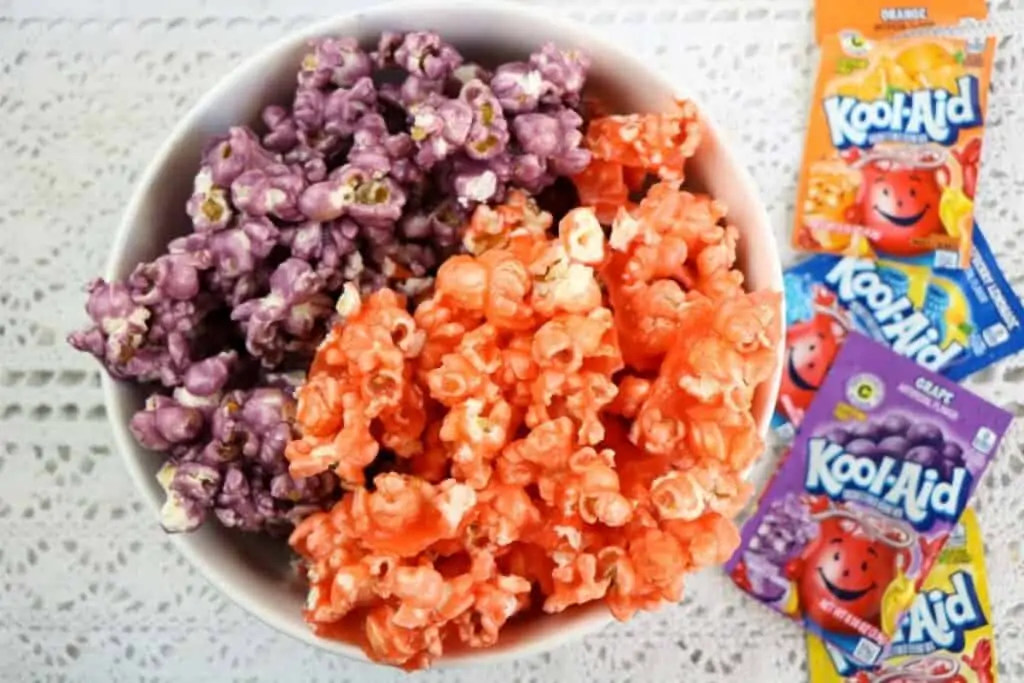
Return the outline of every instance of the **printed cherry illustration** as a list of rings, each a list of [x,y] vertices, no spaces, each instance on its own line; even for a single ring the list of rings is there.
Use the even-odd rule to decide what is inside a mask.
[[[992,646],[990,639],[985,638],[978,642],[972,655],[963,655],[962,660],[975,674],[979,683],[995,683],[995,673],[993,665]]]
[[[961,150],[953,149],[952,153],[960,164],[963,178],[962,186],[965,195],[972,200],[974,200],[976,191],[981,149],[981,138],[974,138]]]

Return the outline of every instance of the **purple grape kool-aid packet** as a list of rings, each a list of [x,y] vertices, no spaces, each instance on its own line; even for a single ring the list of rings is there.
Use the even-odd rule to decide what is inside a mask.
[[[960,516],[1012,419],[1010,414],[863,335],[851,333],[811,405],[791,449],[760,499],[758,509],[743,527],[740,548],[727,564],[727,570],[740,587],[777,611],[797,620],[860,666],[871,667],[883,659],[902,616],[909,610],[922,582]]]

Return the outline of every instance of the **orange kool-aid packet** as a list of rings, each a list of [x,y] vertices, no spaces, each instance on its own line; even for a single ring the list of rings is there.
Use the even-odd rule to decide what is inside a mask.
[[[858,24],[836,19],[829,28],[852,26],[822,36],[821,60],[811,111],[799,188],[793,243],[799,249],[852,256],[899,258],[939,268],[966,268],[970,261],[974,205],[989,83],[995,45],[993,40],[940,37],[874,38],[884,32],[874,18]],[[899,28],[929,24],[904,21]]]

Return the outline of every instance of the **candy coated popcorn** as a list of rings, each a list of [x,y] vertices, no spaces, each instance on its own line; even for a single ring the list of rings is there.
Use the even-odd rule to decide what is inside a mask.
[[[433,274],[444,258],[457,251],[468,213],[480,202],[500,199],[516,186],[538,192],[586,165],[590,155],[583,147],[582,118],[578,111],[588,63],[583,55],[544,45],[525,64],[541,87],[534,102],[510,111],[494,92],[492,71],[465,62],[457,50],[433,32],[383,34],[377,52],[367,54],[352,37],[315,39],[297,67],[296,89],[289,101],[268,106],[262,113],[262,128],[233,126],[203,147],[186,207],[194,232],[168,243],[166,252],[138,266],[128,278],[110,283],[98,280],[89,286],[89,327],[68,337],[72,345],[95,356],[114,377],[176,388],[192,364],[223,351],[242,348],[268,370],[303,365],[327,331],[330,305],[349,281],[366,294],[387,285],[415,300],[431,288]],[[399,72],[400,85],[378,84],[381,69]]]
[[[225,526],[256,531],[286,531],[309,587],[304,617],[323,638],[357,637],[373,660],[410,669],[426,667],[452,646],[492,647],[507,623],[603,599],[619,619],[681,598],[686,573],[724,561],[738,540],[730,520],[751,493],[741,476],[761,446],[750,407],[755,387],[771,374],[779,303],[771,295],[747,294],[735,263],[738,232],[717,200],[682,189],[685,163],[700,141],[699,117],[689,102],[666,114],[596,117],[586,123],[581,111],[587,56],[546,44],[526,60],[489,69],[470,63],[435,33],[387,33],[370,54],[351,39],[318,39],[301,63],[292,100],[263,110],[261,131],[237,126],[205,148],[186,209],[194,229],[122,281],[93,284],[88,310],[94,324],[71,341],[101,359],[116,376],[164,386],[131,421],[141,444],[168,456],[157,478],[166,492],[165,529],[194,530],[210,512]],[[308,367],[297,387],[279,371]],[[536,202],[556,203],[554,216]]]
[[[550,235],[553,220],[522,193],[512,192],[505,203],[476,209],[463,236],[467,253],[451,256],[439,267],[433,292],[406,315],[402,298],[386,289],[364,298],[350,282],[336,308],[343,317],[320,347],[306,383],[299,391],[297,423],[301,435],[285,450],[295,476],[333,472],[351,491],[331,511],[309,517],[292,535],[292,545],[303,559],[311,589],[306,618],[320,634],[360,619],[371,658],[407,668],[425,667],[453,641],[480,648],[494,643],[503,624],[530,606],[551,613],[594,600],[605,600],[619,619],[681,597],[686,572],[725,561],[739,540],[731,520],[752,493],[742,476],[762,446],[751,411],[755,387],[770,376],[778,337],[778,295],[743,292],[734,267],[737,230],[721,222],[725,208],[708,198],[682,192],[675,181],[660,181],[636,206],[620,207],[609,239],[594,208],[570,209]],[[414,418],[400,449],[391,440],[396,407]]]

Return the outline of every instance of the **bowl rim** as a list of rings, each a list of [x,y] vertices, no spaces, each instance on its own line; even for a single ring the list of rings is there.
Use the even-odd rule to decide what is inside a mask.
[[[201,122],[204,115],[232,84],[256,78],[261,68],[301,44],[321,35],[338,34],[362,17],[401,12],[452,11],[471,6],[475,11],[532,20],[563,32],[573,32],[583,41],[619,58],[624,71],[642,71],[666,91],[679,98],[686,92],[675,79],[620,46],[585,24],[514,0],[490,0],[483,6],[473,0],[389,0],[364,9],[329,16],[289,32],[243,59],[206,90],[170,131],[131,190],[131,196],[121,218],[105,268],[107,281],[118,279],[123,271],[125,254],[135,226],[161,172],[174,151]],[[250,594],[240,582],[231,582],[215,562],[200,552],[187,534],[167,534],[175,548],[199,574],[232,602],[267,625],[303,643],[368,664],[375,664],[357,645],[318,637],[309,629],[296,626],[294,622],[284,622]],[[608,609],[601,606],[578,616],[569,628],[507,647],[460,651],[440,658],[432,664],[433,668],[497,663],[537,655],[596,632],[614,620]],[[124,383],[101,371],[101,385],[115,445],[136,490],[158,518],[163,502],[150,485],[149,476],[136,454],[141,450],[129,432],[120,387]],[[738,172],[732,181],[740,185],[740,191],[754,201],[753,211],[764,224],[765,247],[776,256],[770,270],[770,281],[764,289],[782,292],[782,274],[776,239],[757,185],[746,168],[737,162],[733,141],[707,116],[701,119],[721,145],[721,153]],[[775,373],[768,388],[766,406],[774,405],[778,391],[784,345],[780,343]],[[764,418],[759,426],[762,435],[767,431],[769,420]]]

